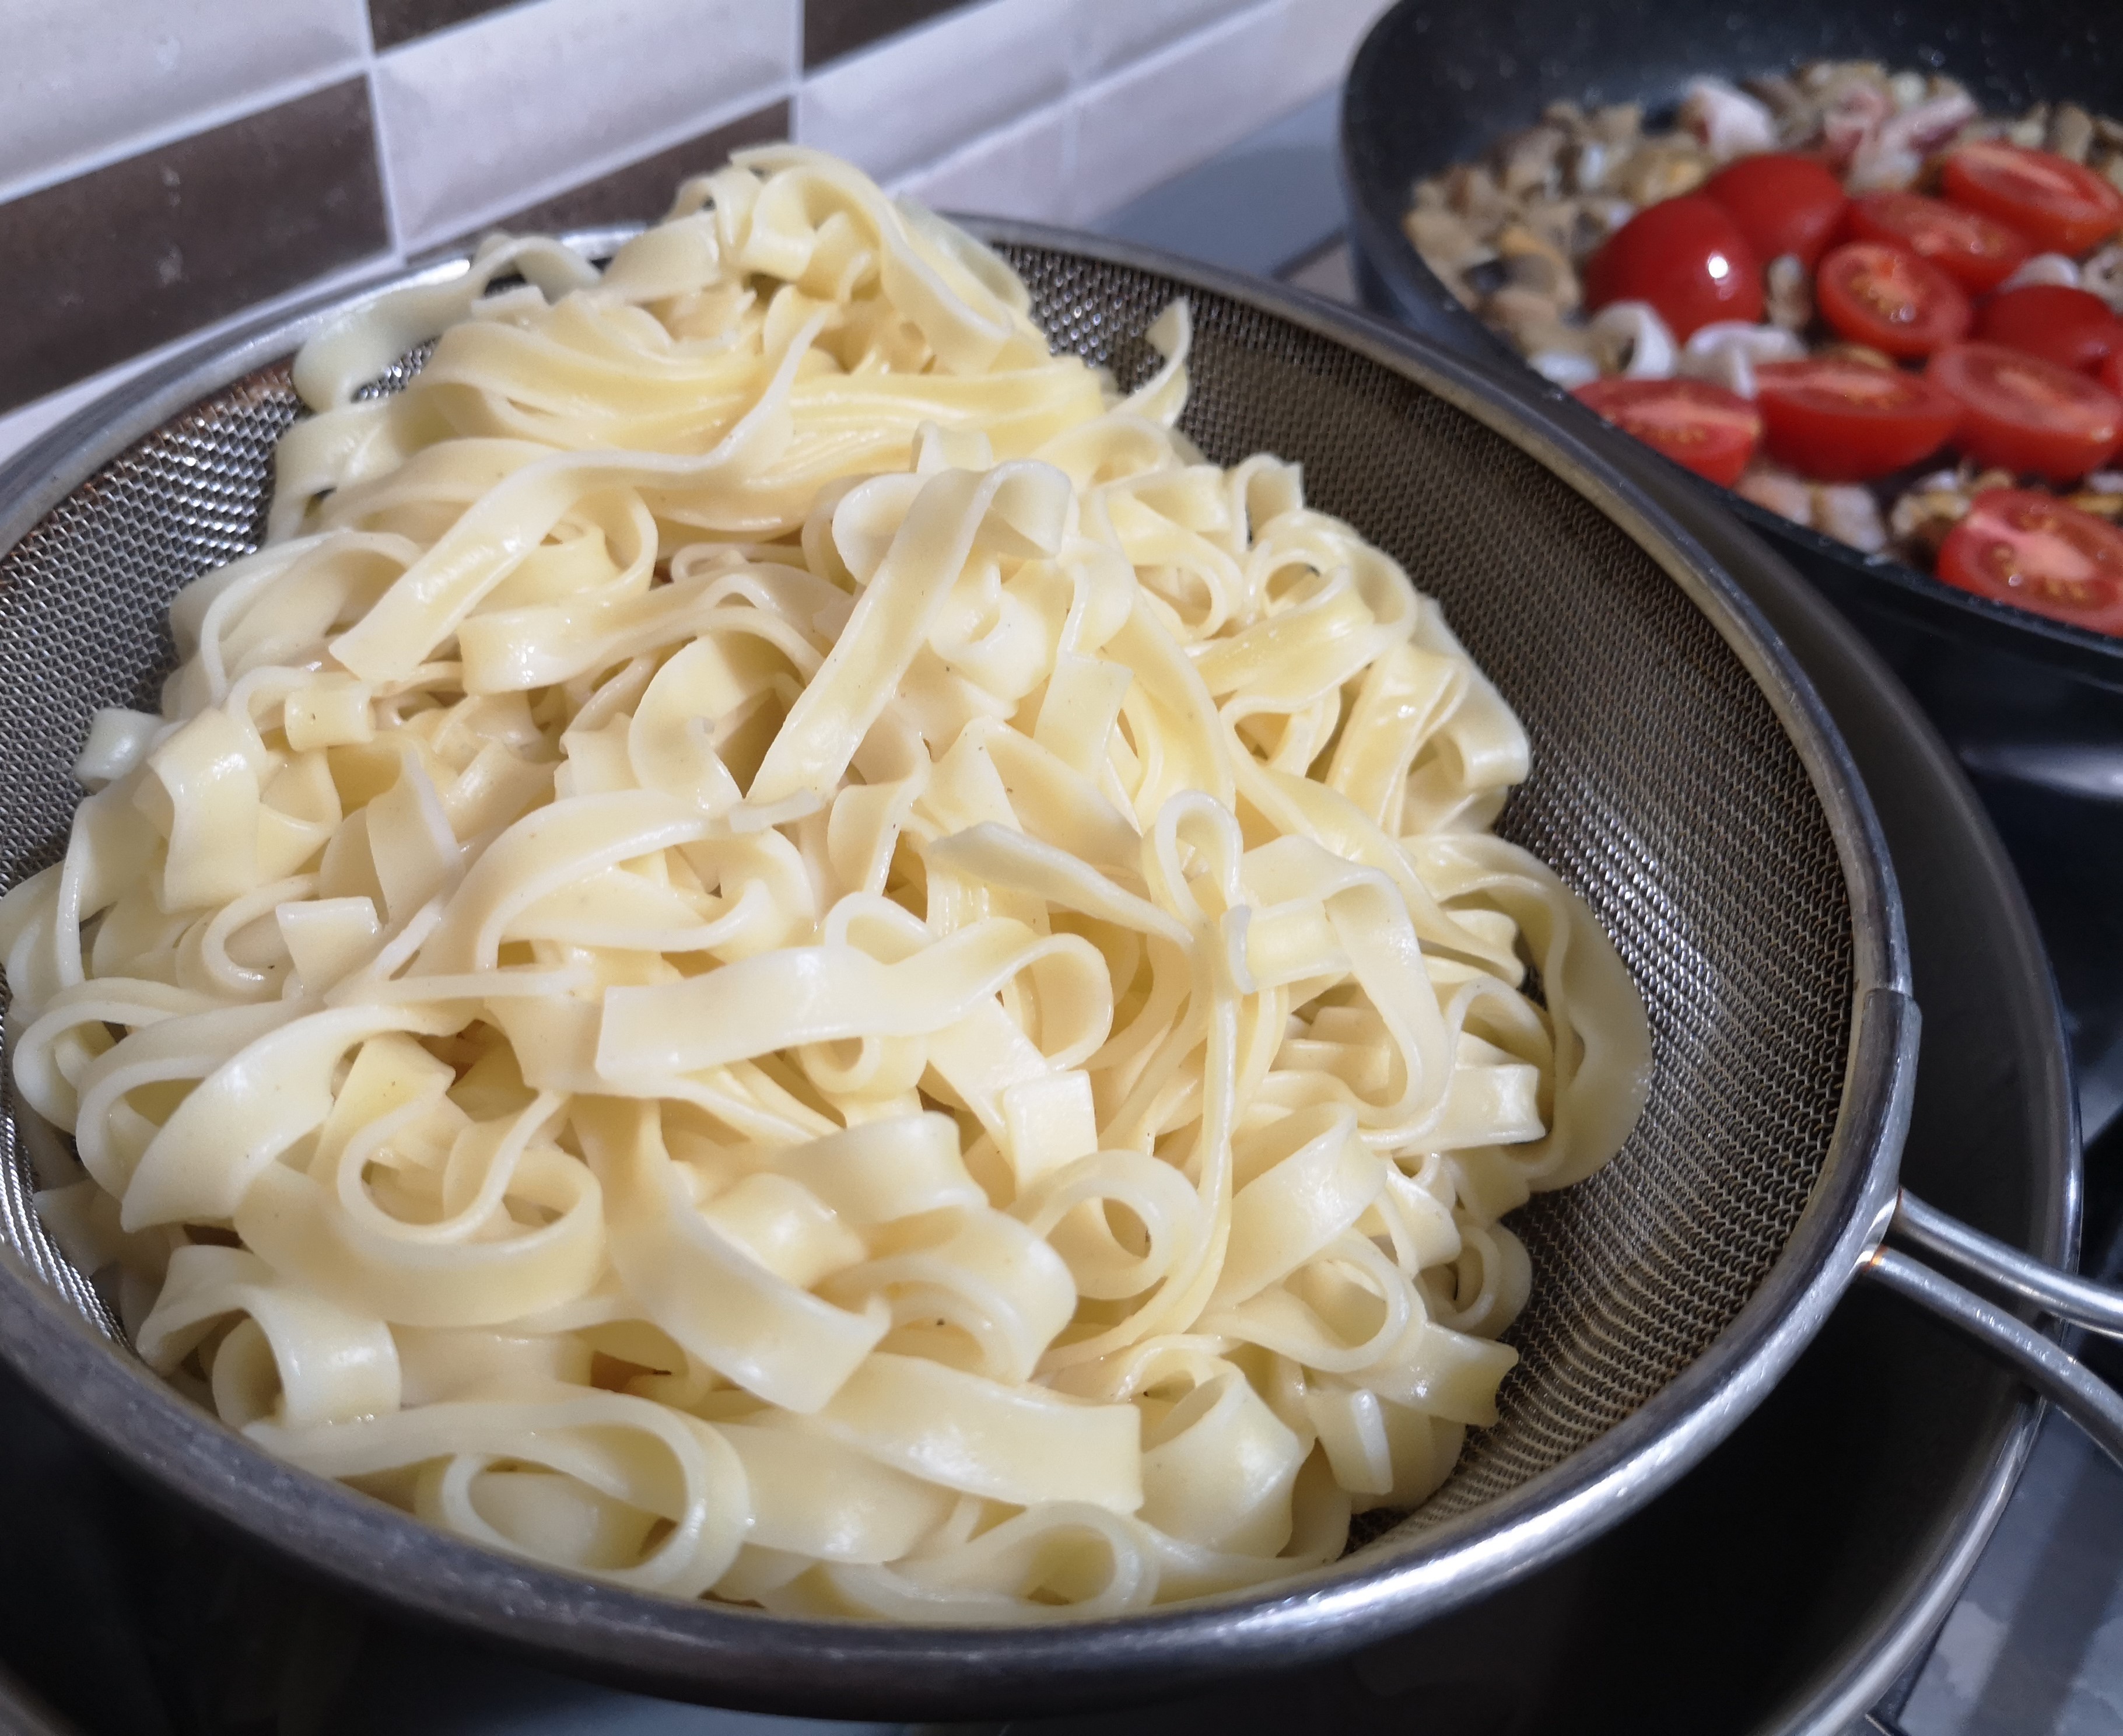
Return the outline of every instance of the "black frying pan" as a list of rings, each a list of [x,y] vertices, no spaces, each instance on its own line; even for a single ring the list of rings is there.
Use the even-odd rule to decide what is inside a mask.
[[[2123,9],[2112,0],[1938,0],[1902,7],[1827,0],[1781,0],[1775,6],[1707,5],[1698,0],[1402,0],[1375,25],[1358,53],[1346,89],[1341,139],[1359,279],[1367,304],[1463,354],[1487,359],[1515,356],[1425,266],[1399,226],[1414,181],[1456,162],[1479,157],[1498,135],[1534,122],[1548,102],[1641,101],[1655,115],[1697,73],[1737,77],[1815,58],[1873,59],[1898,67],[1943,70],[1963,81],[1986,109],[2018,111],[2036,101],[2070,99],[2096,110],[2123,115]],[[1868,557],[1709,484],[1697,484],[1760,530],[1854,620],[1937,718],[1953,744],[1986,770],[2019,764],[2032,777],[2043,743],[2119,753],[2115,800],[2123,801],[2123,643],[1968,596],[1891,561]],[[2046,776],[2072,762],[2089,786],[2083,754],[2051,757]]]

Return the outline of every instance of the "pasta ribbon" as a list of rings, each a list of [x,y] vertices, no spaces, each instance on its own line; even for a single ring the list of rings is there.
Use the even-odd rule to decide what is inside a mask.
[[[1335,1559],[1357,1510],[1415,1506],[1443,1482],[1516,1361],[1504,1338],[1540,1276],[1502,1216],[1610,1159],[1643,1109],[1651,1048],[1630,975],[1590,913],[1543,864],[1487,830],[1530,766],[1526,736],[1427,597],[1352,527],[1308,507],[1297,468],[1264,453],[1223,468],[1181,433],[1193,329],[1183,302],[1151,325],[1155,370],[1134,392],[1047,343],[1010,270],[974,241],[818,152],[776,146],[686,184],[668,217],[598,267],[543,238],[490,237],[463,275],[365,306],[306,345],[294,373],[309,412],[280,441],[265,546],[190,584],[170,607],[179,657],[157,711],[99,713],[76,767],[86,790],[62,861],[0,898],[23,1123],[54,1147],[42,1208],[63,1246],[114,1292],[143,1356],[269,1451],[493,1549],[644,1591],[886,1620],[1015,1622],[1117,1613],[1274,1581]],[[410,348],[433,356],[396,394],[361,391]]]

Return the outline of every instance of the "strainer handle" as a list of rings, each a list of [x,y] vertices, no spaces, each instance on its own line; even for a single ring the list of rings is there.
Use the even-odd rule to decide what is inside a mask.
[[[1900,1194],[1887,1231],[1941,1260],[1983,1278],[2039,1306],[2051,1314],[2107,1335],[2123,1337],[2123,1293],[2048,1265],[1930,1207],[1904,1189]]]
[[[1861,1269],[1865,1274],[1961,1328],[1984,1349],[2020,1372],[2030,1383],[2069,1415],[2119,1465],[2123,1465],[2123,1396],[2050,1340],[2011,1314],[1898,1250],[1876,1249]],[[1954,1224],[1962,1235],[1975,1235]]]

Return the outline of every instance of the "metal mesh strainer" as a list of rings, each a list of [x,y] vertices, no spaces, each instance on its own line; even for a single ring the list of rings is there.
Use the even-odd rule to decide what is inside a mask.
[[[674,1692],[824,1710],[966,1711],[1060,1703],[1343,1647],[1460,1600],[1624,1513],[1707,1450],[1790,1362],[1877,1240],[1898,1148],[1914,1037],[1893,885],[1861,793],[1803,683],[1727,581],[1570,432],[1544,425],[1517,389],[1318,306],[1147,257],[1025,230],[996,232],[1056,342],[1132,376],[1151,360],[1137,335],[1174,295],[1190,297],[1197,324],[1188,431],[1221,462],[1266,448],[1304,463],[1309,497],[1386,547],[1430,593],[1530,730],[1535,769],[1502,824],[1590,900],[1638,978],[1652,1014],[1657,1072],[1649,1110],[1620,1157],[1602,1173],[1519,1214],[1536,1277],[1498,1427],[1479,1434],[1441,1494],[1330,1569],[1274,1592],[1120,1621],[996,1632],[788,1622],[730,1608],[663,1602],[509,1563],[269,1461],[153,1381],[125,1351],[101,1301],[45,1236],[31,1207],[32,1166],[8,1120],[0,1176],[0,1345],[20,1369],[115,1452],[277,1548],[398,1606]],[[274,439],[297,413],[284,359],[325,313],[294,316],[165,375],[65,430],[0,481],[0,863],[9,882],[56,856],[78,795],[68,769],[95,706],[148,700],[171,657],[162,609],[180,584],[253,544],[262,519]]]

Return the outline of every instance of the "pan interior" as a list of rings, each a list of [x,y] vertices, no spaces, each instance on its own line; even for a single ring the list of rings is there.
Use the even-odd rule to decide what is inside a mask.
[[[1197,332],[1185,429],[1220,464],[1265,448],[1302,463],[1311,504],[1348,519],[1444,603],[1448,620],[1528,726],[1534,767],[1498,828],[1549,862],[1592,906],[1636,977],[1649,1011],[1657,1065],[1648,1110],[1619,1158],[1584,1184],[1535,1199],[1511,1220],[1533,1259],[1533,1299],[1511,1335],[1523,1359],[1504,1387],[1499,1425],[1475,1433],[1451,1481],[1390,1537],[1468,1511],[1557,1464],[1654,1396],[1730,1323],[1781,1253],[1824,1166],[1843,1091],[1855,973],[1853,911],[1829,819],[1769,701],[1710,622],[1638,544],[1563,481],[1465,412],[1381,364],[1268,312],[1128,266],[1024,246],[1006,249],[1054,342],[1134,380],[1155,361],[1139,335],[1175,295],[1190,297]],[[232,383],[141,440],[80,486],[0,559],[0,875],[9,884],[58,857],[79,794],[68,768],[97,706],[153,706],[160,676],[174,663],[164,605],[182,584],[255,544],[270,484],[272,443],[298,411],[284,362]],[[104,1302],[49,1238],[31,1207],[36,1162],[11,1112],[0,1131],[0,1234],[61,1297],[115,1339],[123,1338]]]

